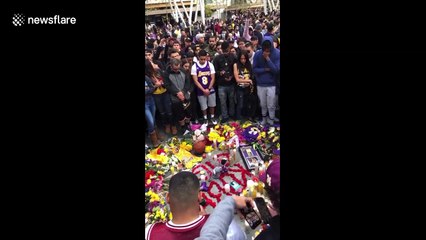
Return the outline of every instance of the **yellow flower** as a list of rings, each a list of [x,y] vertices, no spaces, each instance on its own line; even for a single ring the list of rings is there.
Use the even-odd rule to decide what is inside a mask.
[[[212,141],[216,140],[217,141],[220,136],[219,135],[216,131],[212,131],[208,134],[208,138],[211,142]]]
[[[221,125],[216,125],[214,129],[218,130],[220,126]]]
[[[213,147],[211,146],[206,146],[205,151],[207,153],[209,153],[213,151]]]
[[[217,140],[219,143],[225,140],[225,138],[223,137],[219,137]]]
[[[185,166],[187,170],[188,169],[192,169],[192,168],[194,164],[192,161],[188,161]]]
[[[151,179],[148,179],[146,183],[147,183],[147,185],[151,184],[152,180],[151,182]]]
[[[265,138],[266,136],[266,132],[261,132],[261,134],[260,134],[262,138]]]
[[[164,175],[164,172],[162,171],[158,171],[156,172],[160,175]]]
[[[191,151],[192,149],[192,145],[185,143],[187,142],[183,142],[180,144],[180,148],[184,149],[188,151]]]
[[[246,121],[242,126],[242,128],[246,128],[252,125],[252,123],[248,121]]]
[[[169,219],[172,220],[172,213],[170,211],[169,215]]]

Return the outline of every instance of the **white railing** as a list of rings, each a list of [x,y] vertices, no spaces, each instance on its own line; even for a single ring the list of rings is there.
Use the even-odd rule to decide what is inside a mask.
[[[171,1],[169,0],[145,0],[145,4],[153,4],[164,3],[168,3]],[[183,2],[190,2],[190,0],[183,0]]]

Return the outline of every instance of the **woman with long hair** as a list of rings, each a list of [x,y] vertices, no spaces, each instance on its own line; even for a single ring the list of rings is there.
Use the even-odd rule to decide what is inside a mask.
[[[164,78],[163,74],[161,70],[156,71],[152,64],[149,60],[145,60],[145,75],[151,79],[153,84],[155,88],[153,95],[156,107],[158,110],[162,124],[166,133],[169,134],[171,133],[171,125],[170,127],[172,115],[171,102],[170,96],[167,90],[164,86]]]
[[[252,66],[249,60],[249,56],[247,50],[242,50],[237,56],[237,60],[233,67],[234,78],[236,79],[237,85],[236,98],[237,96],[236,116],[237,120],[241,120],[242,116],[241,113],[244,112],[246,116],[250,118],[254,117],[255,112],[255,101],[257,100],[257,96],[255,92],[255,83],[253,79],[253,71]]]
[[[155,130],[155,114],[156,110],[155,106],[155,102],[152,94],[155,89],[151,79],[147,76],[145,74],[145,114],[146,120],[148,127],[148,132],[150,136],[152,143],[153,147],[157,147],[159,144],[159,142],[157,134]]]

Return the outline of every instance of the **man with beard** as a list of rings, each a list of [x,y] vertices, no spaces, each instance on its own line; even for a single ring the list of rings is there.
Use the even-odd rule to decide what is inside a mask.
[[[203,49],[212,57],[215,56],[216,52],[215,48],[216,46],[216,37],[211,35],[208,40],[209,40],[209,44],[207,48]]]

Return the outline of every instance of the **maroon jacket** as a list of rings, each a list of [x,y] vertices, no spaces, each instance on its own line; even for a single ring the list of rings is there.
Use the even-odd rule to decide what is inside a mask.
[[[200,236],[200,232],[203,226],[207,220],[209,215],[201,216],[192,222],[187,224],[181,225],[174,224],[170,221],[166,223],[156,223],[147,227],[146,236],[146,240],[192,240]]]

